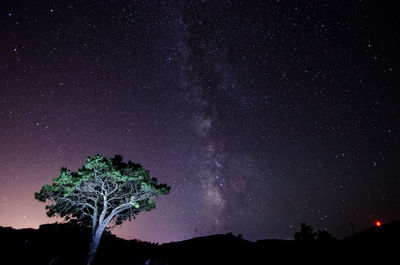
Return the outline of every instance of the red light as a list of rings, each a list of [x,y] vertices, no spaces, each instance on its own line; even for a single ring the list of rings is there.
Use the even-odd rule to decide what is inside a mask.
[[[379,221],[376,221],[375,224],[378,228],[379,227],[383,224]]]

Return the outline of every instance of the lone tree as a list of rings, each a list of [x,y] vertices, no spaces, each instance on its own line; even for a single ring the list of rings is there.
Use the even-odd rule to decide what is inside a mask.
[[[84,166],[75,172],[73,172],[64,167],[61,170],[60,176],[53,179],[52,185],[44,185],[39,192],[35,193],[35,198],[40,201],[49,203],[46,207],[48,217],[58,216],[63,217],[67,220],[75,220],[80,224],[91,227],[92,235],[92,239],[86,262],[89,265],[93,263],[101,237],[107,226],[111,223],[119,225],[126,220],[136,216],[140,211],[149,211],[155,208],[155,198],[160,195],[169,193],[170,187],[165,184],[158,184],[157,178],[150,178],[149,171],[144,169],[140,164],[135,164],[130,161],[126,163],[122,162],[122,158],[119,154],[112,158],[108,159],[100,155],[95,155],[87,158]]]
[[[301,223],[301,225],[300,232],[296,232],[295,235],[295,240],[303,240],[308,241],[315,240],[316,238],[316,234],[313,230],[312,226],[308,225],[305,223]]]

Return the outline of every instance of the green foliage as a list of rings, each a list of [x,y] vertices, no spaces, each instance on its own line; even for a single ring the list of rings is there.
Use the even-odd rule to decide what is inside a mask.
[[[51,185],[44,185],[40,191],[35,194],[35,198],[40,201],[49,203],[46,207],[48,217],[58,215],[67,219],[73,218],[83,224],[92,225],[98,225],[98,217],[103,211],[107,219],[103,222],[114,220],[118,224],[127,219],[129,219],[144,210],[148,211],[155,208],[155,198],[160,195],[164,195],[169,193],[170,189],[166,184],[159,184],[156,178],[151,178],[148,170],[144,169],[140,164],[135,164],[130,161],[126,163],[122,161],[122,157],[118,155],[112,158],[108,159],[100,155],[95,155],[87,158],[84,166],[75,172],[73,172],[64,167],[62,168],[59,176],[53,179]]]

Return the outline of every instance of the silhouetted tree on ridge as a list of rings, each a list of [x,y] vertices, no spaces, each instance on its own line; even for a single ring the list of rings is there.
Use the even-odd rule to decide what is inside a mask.
[[[301,223],[300,230],[300,231],[295,233],[294,238],[295,236],[295,240],[309,241],[318,240],[335,240],[335,239],[328,231],[324,230],[318,230],[317,232],[313,232],[313,230],[312,226],[308,225],[305,223]]]

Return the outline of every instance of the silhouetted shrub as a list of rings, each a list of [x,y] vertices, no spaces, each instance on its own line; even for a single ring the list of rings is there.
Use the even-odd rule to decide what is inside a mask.
[[[300,231],[295,233],[295,240],[301,240],[308,241],[315,240],[317,236],[317,235],[314,231],[313,233],[313,228],[305,223],[302,223],[300,229]]]
[[[318,230],[317,234],[317,238],[315,239],[320,240],[325,240],[323,241],[330,240],[336,240],[336,238],[331,235],[328,231],[324,230]]]
[[[324,241],[327,240],[334,240],[337,239],[333,237],[328,231],[324,230],[318,230],[317,232],[313,232],[313,230],[312,226],[305,224],[307,223],[302,223],[300,229],[300,231],[295,233],[294,238],[295,236],[295,240],[301,240],[305,241],[320,240]]]

